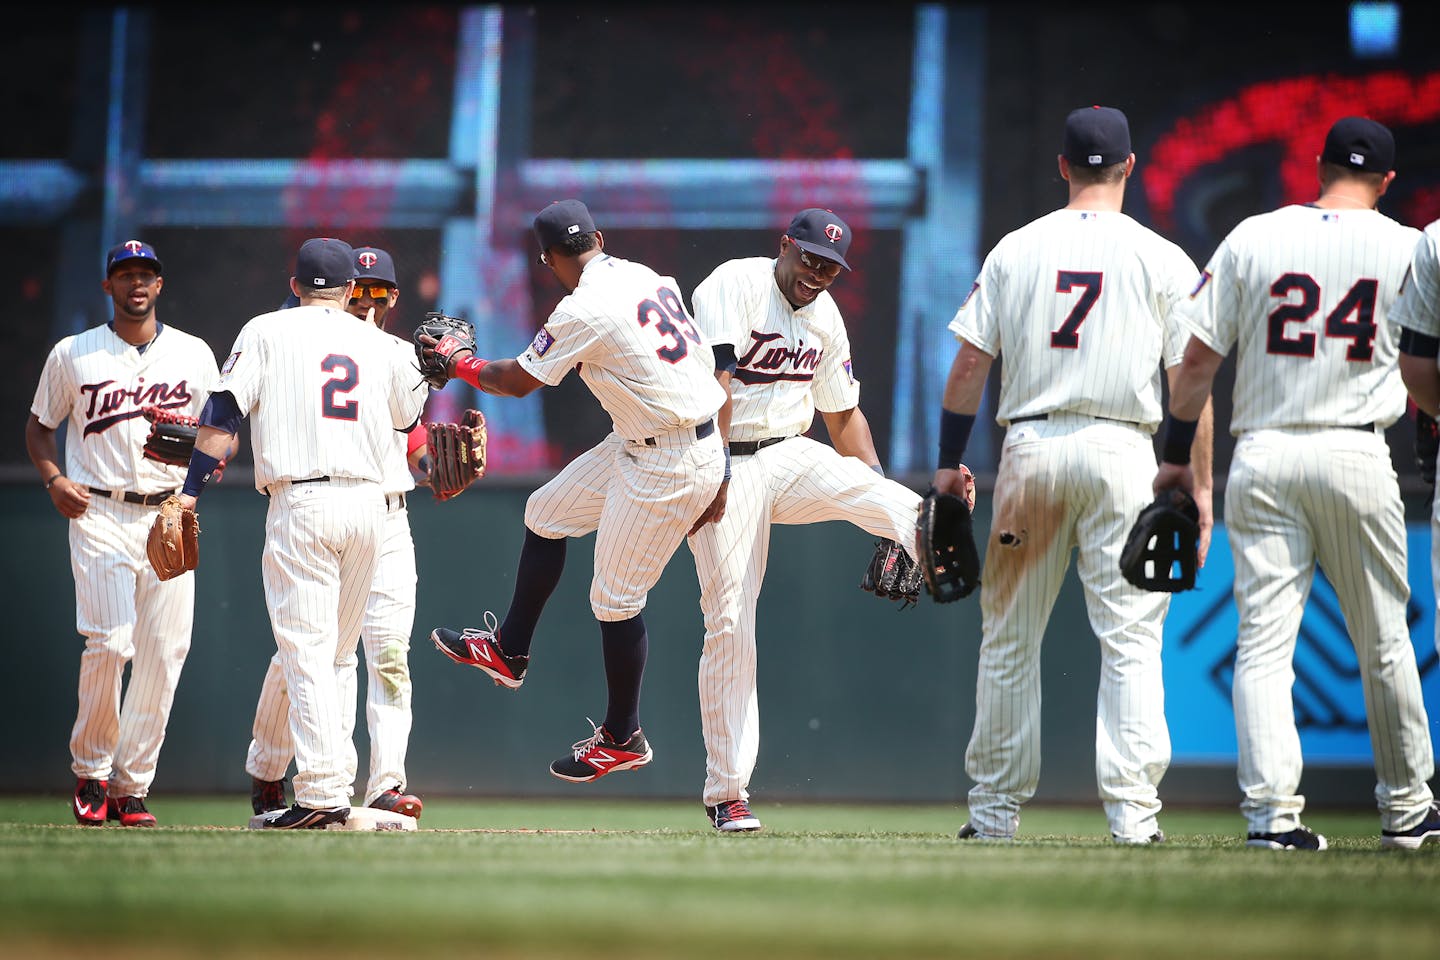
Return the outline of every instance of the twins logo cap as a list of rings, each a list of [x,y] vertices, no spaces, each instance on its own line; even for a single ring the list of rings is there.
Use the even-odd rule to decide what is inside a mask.
[[[162,265],[153,247],[145,242],[132,239],[123,242],[111,248],[107,253],[105,274],[107,278],[117,265],[125,261],[138,259],[149,262],[157,275],[162,273]]]
[[[796,214],[785,233],[800,249],[840,264],[847,270],[851,270],[844,256],[851,242],[850,228],[843,220],[831,211],[819,208],[808,208]]]
[[[1065,123],[1062,155],[1072,164],[1085,167],[1100,167],[1124,161],[1132,152],[1128,120],[1123,112],[1115,108],[1098,106],[1075,109],[1068,115]]]
[[[355,253],[349,244],[342,240],[330,238],[312,238],[303,243],[297,255],[294,277],[302,285],[316,289],[338,287],[355,278]]]
[[[1345,117],[1335,122],[1327,134],[1321,159],[1353,170],[1376,173],[1387,173],[1394,167],[1395,143],[1391,131],[1379,123],[1364,117]]]
[[[542,252],[562,243],[572,236],[598,232],[587,206],[578,199],[566,199],[553,202],[536,215],[533,222],[534,234]]]
[[[357,279],[379,280],[398,288],[393,260],[389,253],[381,249],[367,246],[355,249],[355,267]]]

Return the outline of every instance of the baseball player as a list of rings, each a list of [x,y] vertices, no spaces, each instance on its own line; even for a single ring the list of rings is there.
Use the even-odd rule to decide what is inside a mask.
[[[759,831],[762,824],[749,808],[748,784],[758,758],[759,730],[756,679],[756,605],[767,565],[770,525],[846,520],[875,535],[901,543],[913,556],[919,495],[882,475],[867,420],[858,405],[860,387],[854,376],[847,330],[828,288],[849,266],[845,258],[853,234],[843,219],[828,210],[812,208],[797,213],[780,239],[778,256],[737,259],[721,264],[694,290],[695,324],[715,351],[717,378],[730,397],[719,418],[732,462],[732,475],[720,499],[688,541],[696,563],[706,630],[697,679],[708,765],[702,800],[712,824],[721,832]],[[804,437],[819,408],[834,447]]]
[[[1157,490],[1191,485],[1185,439],[1225,355],[1236,349],[1232,432],[1237,438],[1226,490],[1226,520],[1233,552],[1239,625],[1233,686],[1243,813],[1248,823],[1247,845],[1272,849],[1324,851],[1327,841],[1300,822],[1305,799],[1297,793],[1303,764],[1291,693],[1298,630],[1317,560],[1333,584],[1356,652],[1379,783],[1375,792],[1386,846],[1415,846],[1440,828],[1427,780],[1433,774],[1433,753],[1407,621],[1406,538],[1401,498],[1383,430],[1404,412],[1406,398],[1396,367],[1396,337],[1387,319],[1419,234],[1374,209],[1394,175],[1394,141],[1389,129],[1369,119],[1346,116],[1332,125],[1317,163],[1320,199],[1247,218],[1224,239],[1200,277],[1184,315],[1192,333],[1172,390]]]
[[[451,660],[480,668],[498,684],[516,690],[524,680],[535,625],[563,569],[566,539],[596,532],[591,608],[600,625],[609,698],[604,721],[549,768],[554,776],[576,783],[648,764],[653,754],[639,723],[639,703],[648,639],[641,611],[649,591],[688,532],[716,496],[729,469],[714,419],[726,397],[713,376],[713,353],[693,327],[674,279],[604,252],[604,239],[583,202],[571,199],[550,204],[533,219],[541,260],[568,292],[520,357],[491,362],[459,353],[449,362],[452,374],[489,393],[521,397],[544,385],[557,385],[573,367],[613,419],[613,432],[530,496],[525,515],[526,532],[510,609],[499,626],[488,612],[485,629],[433,630],[432,640]]]
[[[191,642],[195,578],[185,575],[159,582],[147,560],[146,543],[156,507],[182,483],[184,469],[141,456],[150,426],[141,409],[153,406],[195,416],[218,376],[214,354],[205,342],[159,321],[155,310],[163,287],[162,264],[151,244],[129,239],[108,251],[102,288],[115,304],[111,321],[59,341],[47,357],[26,425],[26,447],[58,513],[67,518],[77,605],[77,630],[85,637],[78,687],[79,708],[70,743],[76,784],[72,812],[82,825],[103,825],[108,818],[127,826],[155,826],[156,820],[146,806],[178,680]],[[68,419],[64,471],[58,465],[56,429]],[[122,699],[122,676],[127,662],[132,667]]]
[[[261,571],[279,656],[296,764],[294,806],[265,825],[277,829],[316,828],[349,820],[351,790],[357,766],[351,731],[354,711],[354,652],[384,544],[387,507],[383,484],[387,464],[396,456],[395,430],[408,432],[417,422],[428,393],[419,382],[411,352],[369,323],[358,323],[344,309],[354,288],[355,253],[344,241],[317,237],[300,246],[291,286],[301,306],[256,316],[241,330],[201,416],[201,427],[180,500],[191,507],[211,476],[218,454],[238,430],[242,417],[250,416],[256,488],[270,499]]]
[[[1135,165],[1126,115],[1110,106],[1072,110],[1065,123],[1059,173],[1068,183],[1069,204],[1005,236],[987,256],[978,279],[949,326],[960,344],[944,391],[936,490],[960,493],[959,465],[994,357],[1004,354],[996,419],[1006,430],[995,486],[994,516],[982,576],[982,623],[974,728],[966,754],[970,816],[958,837],[1008,839],[1017,833],[1021,809],[1038,786],[1040,762],[1040,647],[1047,623],[1073,552],[1101,656],[1096,729],[1096,782],[1114,841],[1139,844],[1162,842],[1157,788],[1171,758],[1161,672],[1162,629],[1169,596],[1131,586],[1120,573],[1119,557],[1130,527],[1152,496],[1149,482],[1156,465],[1152,436],[1162,417],[1160,369],[1178,364],[1185,338],[1175,313],[1197,272],[1180,249],[1122,213],[1125,188]],[[1201,511],[1202,559],[1212,523],[1209,475],[1210,435],[1199,436],[1196,499]]]
[[[421,466],[427,449],[424,426],[417,424],[408,434],[394,433],[382,483],[386,507],[384,532],[376,574],[367,602],[360,635],[367,663],[366,717],[370,743],[369,773],[363,804],[418,818],[424,808],[420,799],[407,791],[405,760],[412,723],[408,654],[415,609],[417,579],[414,547],[405,498],[416,487],[411,469]],[[284,777],[294,753],[288,720],[289,702],[278,650],[270,662],[257,706],[245,767],[252,777],[252,806],[256,814],[286,808]],[[372,246],[355,249],[356,281],[346,308],[350,314],[384,331],[386,319],[400,295],[392,255]],[[352,703],[358,660],[351,648],[341,703]],[[410,341],[396,341],[409,358]],[[353,720],[354,712],[346,710],[346,721]]]

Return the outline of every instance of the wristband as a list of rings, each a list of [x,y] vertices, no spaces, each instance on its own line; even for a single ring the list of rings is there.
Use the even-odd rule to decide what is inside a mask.
[[[44,483],[44,487],[47,491],[50,490],[54,483],[63,476],[63,472],[58,472]]]
[[[1167,417],[1165,438],[1162,447],[1161,460],[1166,463],[1184,466],[1191,462],[1191,450],[1198,425],[1198,420],[1185,420],[1177,418],[1172,414]]]
[[[183,494],[198,498],[206,485],[211,479],[214,472],[220,465],[220,460],[197,449],[192,452],[191,458],[186,478],[181,490]]]
[[[455,376],[484,392],[489,392],[480,382],[481,373],[489,361],[480,358],[472,354],[456,362],[454,366]]]
[[[722,482],[727,482],[731,480],[731,454],[729,445],[727,443],[723,448],[725,463],[724,473]]]
[[[938,469],[959,469],[968,440],[975,422],[975,416],[957,413],[942,408],[940,423],[940,448]]]
[[[885,472],[883,466],[879,464],[874,464],[869,467],[882,477],[885,477]]]

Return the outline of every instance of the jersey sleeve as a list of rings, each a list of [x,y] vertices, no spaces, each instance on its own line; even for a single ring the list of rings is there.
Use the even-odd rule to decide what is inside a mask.
[[[1186,330],[1218,354],[1227,355],[1238,337],[1238,319],[1241,306],[1235,253],[1229,237],[1220,246],[1198,278],[1189,295],[1183,303],[1179,315]]]
[[[66,338],[58,343],[51,351],[45,363],[32,405],[31,410],[43,427],[54,430],[69,416],[74,402],[75,392],[72,373],[66,361],[72,339]]]
[[[727,265],[721,265],[696,287],[692,295],[692,301],[695,324],[708,344],[729,344],[738,348],[742,338],[737,320],[746,317],[748,313],[742,300],[743,288],[736,282],[735,271],[726,269]]]
[[[1189,295],[1199,282],[1200,271],[1185,253],[1177,247],[1170,247],[1163,262],[1156,291],[1158,315],[1163,322],[1162,363],[1167,369],[1181,363],[1191,332],[1181,317]]]
[[[854,376],[850,344],[847,331],[838,310],[832,306],[829,312],[831,321],[827,339],[815,377],[812,383],[812,395],[816,408],[824,413],[833,413],[851,409],[859,404],[860,385]]]
[[[602,352],[599,337],[589,324],[577,317],[557,309],[550,316],[524,352],[516,360],[522,368],[544,384],[551,386],[557,385],[577,364],[591,360]]]
[[[220,368],[214,390],[230,392],[235,399],[242,416],[248,416],[258,402],[266,352],[266,346],[263,334],[253,321],[242,328],[235,341],[230,354]]]
[[[413,351],[400,341],[393,339],[394,348],[391,352],[390,410],[393,426],[398,430],[409,430],[417,426],[429,394],[425,382],[421,379],[413,362]]]
[[[1440,337],[1440,248],[1440,220],[1426,228],[1417,244],[1398,299],[1390,311],[1389,318],[1396,325],[1430,337]]]
[[[991,356],[998,356],[1001,348],[997,309],[998,303],[1003,294],[1003,272],[999,255],[1001,247],[997,247],[986,259],[978,277],[948,326],[957,341],[969,342]]]

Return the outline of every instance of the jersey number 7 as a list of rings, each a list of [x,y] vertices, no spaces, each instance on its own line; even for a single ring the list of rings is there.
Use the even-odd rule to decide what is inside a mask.
[[[1051,347],[1061,349],[1077,349],[1079,344],[1079,329],[1100,296],[1104,274],[1097,272],[1060,270],[1057,274],[1056,293],[1070,293],[1076,288],[1083,288],[1081,295],[1060,327],[1051,333]]]

